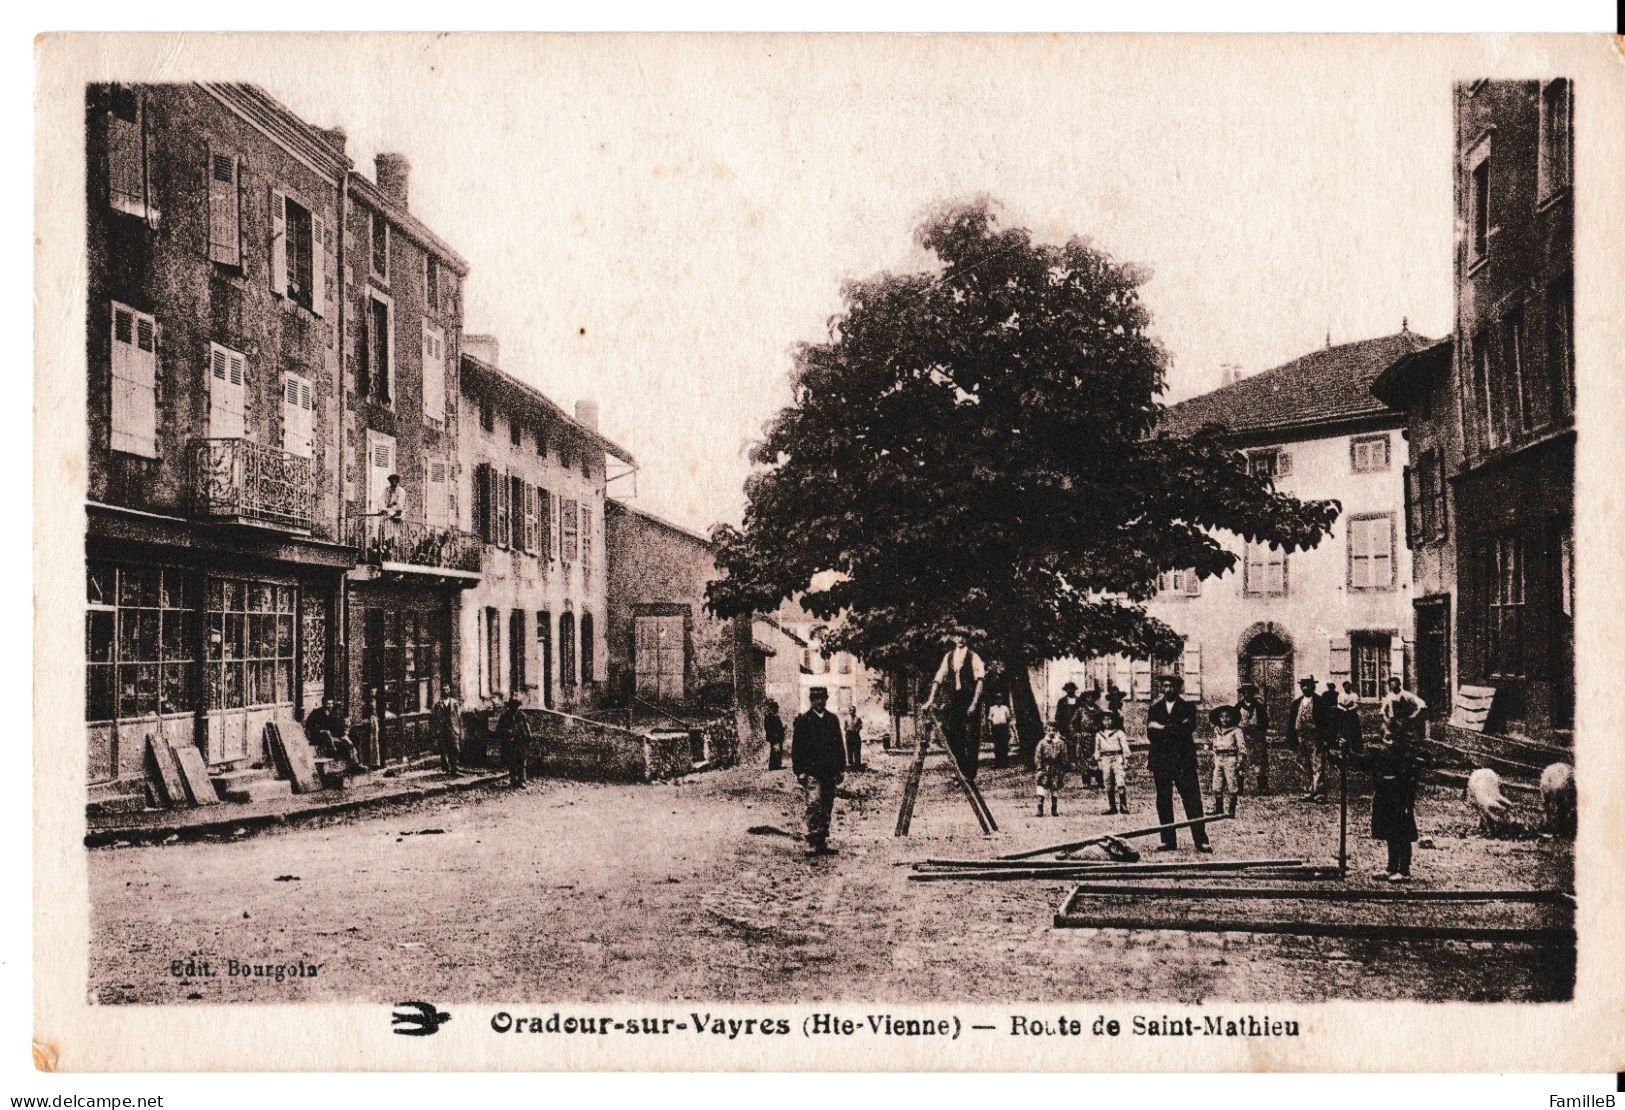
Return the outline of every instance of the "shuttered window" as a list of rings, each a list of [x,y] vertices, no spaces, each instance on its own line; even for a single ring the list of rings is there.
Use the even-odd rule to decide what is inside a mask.
[[[505,474],[496,474],[494,481],[496,512],[496,543],[505,548],[511,546],[511,486]]]
[[[246,428],[246,368],[244,355],[217,344],[211,344],[209,370],[210,409],[209,437],[220,439],[244,439]]]
[[[562,501],[561,514],[561,539],[562,545],[561,558],[564,563],[572,563],[577,560],[579,551],[579,531],[578,502],[573,499],[566,499]]]
[[[426,320],[422,322],[423,372],[423,417],[437,423],[444,422],[446,415],[446,388],[445,343],[443,331]]]
[[[1356,437],[1350,440],[1351,467],[1354,473],[1366,473],[1386,471],[1390,466],[1390,441],[1387,435]]]
[[[538,554],[542,551],[539,545],[540,533],[538,517],[539,490],[534,486],[527,483],[523,486],[525,502],[524,514],[525,550]]]
[[[209,249],[209,256],[212,261],[234,267],[241,266],[240,185],[240,163],[234,154],[211,148],[208,157]]]
[[[590,573],[592,565],[592,509],[583,503],[580,508],[580,540],[581,562],[584,574]],[[586,617],[583,617],[583,627],[586,627]],[[585,648],[585,638],[583,642]]]
[[[1244,593],[1257,596],[1281,596],[1287,593],[1287,556],[1284,550],[1266,544],[1248,544],[1244,569]]]
[[[1351,517],[1348,527],[1348,586],[1355,590],[1390,590],[1394,584],[1393,519],[1391,513]]]
[[[385,403],[389,403],[393,396],[394,373],[393,361],[394,339],[393,306],[389,296],[371,290],[368,295],[364,323],[362,372],[358,377],[357,390],[362,393],[373,396]]]
[[[372,275],[387,283],[389,275],[390,229],[384,217],[379,212],[371,212],[370,217],[370,266]]]
[[[153,458],[157,458],[156,435],[157,415],[156,411],[157,327],[153,317],[117,303],[112,303],[111,376],[111,413],[110,450]]]
[[[543,488],[537,486],[538,553],[549,559],[554,558],[554,534],[553,519],[555,511],[553,495]]]
[[[286,373],[283,391],[283,448],[286,452],[304,458],[314,458],[314,418],[313,395],[309,379],[295,373]]]
[[[273,292],[289,299],[319,316],[327,315],[327,273],[333,246],[324,220],[282,190],[271,188],[270,286]]]

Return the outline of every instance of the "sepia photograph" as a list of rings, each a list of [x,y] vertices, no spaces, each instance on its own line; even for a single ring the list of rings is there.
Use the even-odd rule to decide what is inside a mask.
[[[1604,524],[1615,352],[1588,366],[1615,307],[1624,59],[1608,36],[1463,38],[135,35],[46,37],[39,48],[39,283],[57,303],[38,345],[36,504],[50,503],[57,549],[36,556],[37,911],[38,1044],[51,1067],[440,1067],[454,1040],[480,1068],[771,1066],[1006,1069],[1151,1067],[1172,1038],[1193,1047],[1177,1068],[1422,1067],[1478,1027],[1486,1040],[1452,1067],[1541,1067],[1496,1049],[1532,1020],[1593,1071],[1625,1067],[1616,982],[1619,813],[1608,795],[1618,672],[1595,582],[1618,573]],[[363,1028],[366,1059],[252,1042],[257,1021]],[[97,1034],[140,1020],[222,1031],[218,1046]],[[1429,1030],[1377,1056],[1382,1027],[1404,1020]]]

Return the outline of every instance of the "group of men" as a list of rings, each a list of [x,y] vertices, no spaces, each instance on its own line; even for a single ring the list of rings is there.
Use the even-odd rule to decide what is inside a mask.
[[[320,706],[306,715],[303,725],[308,740],[326,755],[341,762],[350,774],[378,769],[383,763],[377,717],[374,713],[374,696],[363,697],[360,720],[352,723],[335,709],[333,698],[324,698]],[[488,725],[498,738],[502,764],[508,769],[510,784],[518,789],[526,786],[533,734],[517,696],[505,699],[493,693]],[[462,705],[450,690],[445,690],[430,709],[430,730],[439,747],[443,771],[455,776],[465,773],[461,763],[465,734]]]
[[[1307,791],[1299,800],[1320,803],[1327,801],[1327,777],[1335,752],[1359,752],[1363,744],[1359,710],[1361,702],[1352,682],[1344,681],[1341,690],[1331,681],[1319,692],[1313,675],[1299,681],[1300,692],[1290,705],[1284,735],[1288,746],[1300,751],[1308,781]],[[1400,677],[1390,676],[1380,708],[1384,731],[1415,739],[1426,705],[1417,695],[1405,689]],[[1267,792],[1267,762],[1260,765],[1260,792]]]

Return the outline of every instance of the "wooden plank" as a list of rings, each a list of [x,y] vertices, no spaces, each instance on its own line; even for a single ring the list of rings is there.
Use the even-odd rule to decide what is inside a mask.
[[[947,760],[951,773],[965,796],[984,836],[998,829],[980,794],[962,771],[954,754],[950,750]]]
[[[1132,860],[1025,860],[958,858],[929,858],[913,865],[917,870],[923,867],[962,868],[977,870],[1014,869],[1063,869],[1084,868],[1093,869],[1131,867],[1151,869],[1171,869],[1198,866],[1211,870],[1304,865],[1306,861],[1300,858],[1283,858],[1240,860],[1207,860],[1189,859],[1180,861]]]
[[[1229,814],[1217,814],[1194,819],[1153,826],[1122,832],[1102,833],[1086,839],[1001,855],[1001,859],[1024,859],[1042,855],[1078,849],[1096,843],[1105,838],[1130,839],[1157,834],[1165,831],[1197,826],[1230,819]]]
[[[1337,868],[1280,867],[1249,869],[1220,872],[1202,869],[1199,865],[1153,869],[1132,865],[1119,868],[1099,869],[1085,867],[1073,868],[1010,868],[983,870],[951,869],[935,871],[913,871],[906,877],[911,881],[999,881],[1092,879],[1142,876],[1150,878],[1206,877],[1232,879],[1246,878],[1255,873],[1274,878],[1305,874],[1337,874]]]
[[[265,735],[274,758],[291,782],[295,793],[312,793],[320,790],[322,786],[315,762],[315,756],[301,724],[291,723],[286,734],[276,722],[268,722],[265,727]]]
[[[159,799],[166,806],[176,807],[190,805],[179,768],[168,744],[156,739],[149,734],[146,739],[146,749],[149,777],[156,787]]]
[[[1197,899],[1268,899],[1359,902],[1495,902],[1554,905],[1572,909],[1574,905],[1573,895],[1563,891],[1526,889],[1512,890],[1421,890],[1405,888],[1371,889],[1340,887],[1203,887],[1132,884],[1084,883],[1075,888],[1063,912],[1075,912],[1085,896],[1104,896],[1163,897]]]
[[[221,803],[209,776],[207,766],[195,745],[185,741],[170,743],[171,751],[175,758],[185,793],[190,802],[195,805],[211,805]]]
[[[1574,946],[1576,938],[1575,928],[1566,926],[1514,927],[1486,926],[1444,926],[1313,921],[1274,921],[1252,920],[1220,921],[1172,921],[1122,915],[1082,915],[1058,913],[1053,920],[1056,928],[1152,930],[1165,931],[1264,933],[1354,939],[1369,939],[1387,942],[1410,940],[1445,940],[1518,943],[1547,946]]]

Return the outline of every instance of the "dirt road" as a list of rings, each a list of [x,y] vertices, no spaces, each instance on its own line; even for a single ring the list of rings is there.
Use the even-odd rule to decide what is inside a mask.
[[[1102,815],[1099,795],[1074,790],[1058,819],[1032,815],[1030,776],[1015,770],[983,773],[982,783],[1002,831],[985,841],[941,765],[933,762],[908,840],[891,837],[906,760],[877,754],[874,770],[849,776],[835,819],[836,856],[808,861],[797,839],[752,827],[797,831],[800,807],[787,775],[743,767],[678,783],[634,786],[544,782],[523,793],[491,791],[424,802],[415,809],[217,843],[98,850],[91,854],[92,996],[103,1003],[358,1001],[516,999],[1039,1001],[1138,999],[1172,1002],[1329,999],[1552,1000],[1572,992],[1573,954],[1521,945],[1448,942],[1376,943],[1266,935],[1052,929],[1051,918],[1070,887],[1062,882],[910,883],[907,862],[927,856],[991,854],[1124,827]],[[1569,845],[1552,841],[1488,841],[1470,836],[1460,797],[1439,790],[1423,800],[1419,821],[1436,847],[1417,850],[1417,885],[1572,887]],[[1336,807],[1303,805],[1284,797],[1242,800],[1241,819],[1214,831],[1218,859],[1302,854],[1329,863],[1335,851]],[[1363,838],[1364,808],[1356,803],[1350,821],[1357,885],[1380,858],[1380,845]],[[1131,824],[1153,824],[1142,767]],[[228,975],[231,960],[266,975]]]

